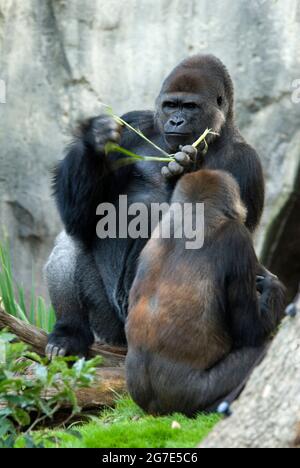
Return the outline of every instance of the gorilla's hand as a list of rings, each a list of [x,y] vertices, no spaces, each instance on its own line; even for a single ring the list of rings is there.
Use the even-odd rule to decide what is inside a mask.
[[[89,146],[93,148],[96,153],[105,153],[105,146],[108,142],[119,143],[121,136],[121,126],[112,118],[106,115],[100,115],[100,116],[90,119],[85,126],[84,134],[83,136],[85,143]]]
[[[168,166],[164,166],[162,169],[162,176],[167,179],[171,179],[175,177],[178,177],[184,173],[191,171],[196,160],[197,154],[197,149],[190,145],[182,147],[179,148],[182,150],[174,155],[175,161],[169,163]]]
[[[257,275],[256,280],[256,288],[260,296],[259,301],[260,309],[262,314],[270,317],[269,321],[271,324],[271,328],[275,329],[275,328],[280,322],[284,315],[284,311],[286,304],[286,290],[284,286],[275,275],[266,270],[265,269],[265,274]]]
[[[66,325],[66,321],[57,321],[54,331],[48,336],[48,343],[46,347],[45,353],[49,360],[51,360],[55,357],[60,356],[74,356],[87,357],[89,346],[94,342],[94,337],[87,323],[83,322],[79,323],[75,316],[71,325]]]
[[[279,281],[278,277],[267,270],[265,270],[265,274],[258,274],[256,277],[256,288],[258,292],[262,295],[276,284],[280,282]]]

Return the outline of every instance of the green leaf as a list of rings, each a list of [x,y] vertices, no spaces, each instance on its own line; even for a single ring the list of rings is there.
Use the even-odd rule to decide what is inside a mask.
[[[14,417],[17,422],[22,426],[28,426],[30,423],[30,417],[28,413],[22,409],[21,408],[17,408],[14,413]]]
[[[48,376],[48,370],[46,366],[40,365],[36,365],[34,370],[36,377],[42,381],[43,383],[47,382]]]
[[[7,435],[11,430],[15,430],[14,429],[13,425],[8,419],[3,421],[1,419],[0,434],[0,438],[2,438]]]

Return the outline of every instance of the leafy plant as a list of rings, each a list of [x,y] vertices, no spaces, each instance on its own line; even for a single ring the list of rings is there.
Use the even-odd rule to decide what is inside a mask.
[[[12,271],[12,265],[8,241],[4,243],[0,241],[0,306],[2,306],[7,313],[26,322],[34,325],[45,330],[48,333],[52,331],[55,323],[55,313],[52,307],[48,307],[42,297],[37,296],[36,297],[34,283],[32,287],[29,307],[26,306],[25,294],[24,289],[14,282]]]
[[[0,357],[0,448],[25,447],[42,447],[49,438],[47,434],[34,434],[32,430],[48,419],[53,419],[54,415],[60,410],[66,401],[71,402],[72,410],[70,415],[64,424],[72,417],[80,412],[76,396],[76,389],[90,386],[94,380],[96,366],[102,361],[98,357],[89,361],[82,359],[77,360],[74,365],[70,368],[70,360],[75,358],[66,358],[58,357],[50,363],[36,354],[31,352],[25,344],[14,341],[15,336],[4,331],[0,333],[1,352]],[[30,367],[30,377],[27,375]]]

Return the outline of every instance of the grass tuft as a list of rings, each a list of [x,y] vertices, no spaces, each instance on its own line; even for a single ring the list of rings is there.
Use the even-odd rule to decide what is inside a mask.
[[[47,306],[43,298],[35,294],[34,282],[32,286],[31,296],[29,300],[29,305],[27,305],[24,289],[15,282],[12,273],[12,266],[9,243],[0,241],[0,304],[7,313],[25,322],[36,326],[44,330],[48,333],[52,332],[55,322],[55,313],[52,307]]]
[[[58,446],[61,448],[193,448],[206,437],[220,419],[219,415],[205,415],[199,414],[196,418],[191,419],[179,414],[163,417],[154,417],[145,415],[141,409],[137,407],[131,399],[127,398],[121,398],[113,410],[104,411],[99,418],[94,418],[90,423],[76,426],[72,426],[72,429],[79,433],[80,437],[64,432],[55,432],[52,436],[59,436],[59,441]]]

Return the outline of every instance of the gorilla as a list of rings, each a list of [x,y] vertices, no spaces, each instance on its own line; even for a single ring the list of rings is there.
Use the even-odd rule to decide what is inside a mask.
[[[149,139],[169,154],[175,154],[175,160],[169,163],[141,162],[114,169],[114,163],[122,157],[118,152],[109,157],[105,153],[106,142],[119,143],[128,150],[146,156],[162,156],[159,152],[155,153],[153,147],[127,128],[121,128],[110,116],[102,115],[83,122],[76,133],[75,138],[64,158],[58,165],[54,174],[54,190],[57,206],[66,231],[59,237],[46,267],[46,272],[51,300],[56,312],[57,320],[54,331],[50,334],[46,351],[49,358],[58,355],[86,355],[89,347],[94,341],[117,345],[126,345],[124,326],[128,312],[128,298],[136,273],[139,256],[148,240],[143,238],[134,239],[122,237],[99,239],[95,233],[98,220],[97,207],[103,203],[113,203],[120,218],[118,200],[121,195],[127,195],[129,205],[138,201],[149,207],[153,203],[169,202],[180,178],[185,174],[205,169],[223,170],[231,174],[239,185],[242,200],[247,209],[246,227],[252,234],[260,221],[264,203],[264,180],[260,160],[254,149],[244,140],[235,123],[234,114],[234,93],[232,80],[226,68],[220,60],[210,55],[196,55],[185,60],[177,66],[165,80],[156,102],[156,111],[134,111],[122,116],[130,125],[141,130]],[[257,289],[261,293],[260,305],[261,313],[268,317],[277,316],[277,312],[284,309],[284,289],[279,280],[258,264],[257,269]],[[209,135],[207,142],[209,146],[206,155],[201,146],[197,152],[191,145],[207,128],[213,129],[218,135]],[[236,255],[236,251],[229,251],[228,255]]]
[[[238,183],[225,171],[201,170],[183,176],[177,184],[172,197],[169,215],[165,215],[140,255],[139,264],[130,295],[128,319],[126,325],[128,348],[126,359],[126,376],[128,389],[135,402],[146,411],[154,415],[181,412],[190,416],[200,411],[215,410],[222,399],[229,400],[246,379],[249,372],[262,355],[272,332],[280,320],[281,314],[268,313],[260,309],[256,288],[256,275],[258,264],[250,234],[245,226],[246,210],[240,198]],[[204,246],[197,250],[188,250],[185,246],[186,238],[175,239],[174,233],[180,229],[182,206],[188,200],[192,203],[191,222],[196,223],[196,203],[204,203]],[[163,225],[172,218],[173,234],[170,239],[161,238],[156,231],[163,231]]]

